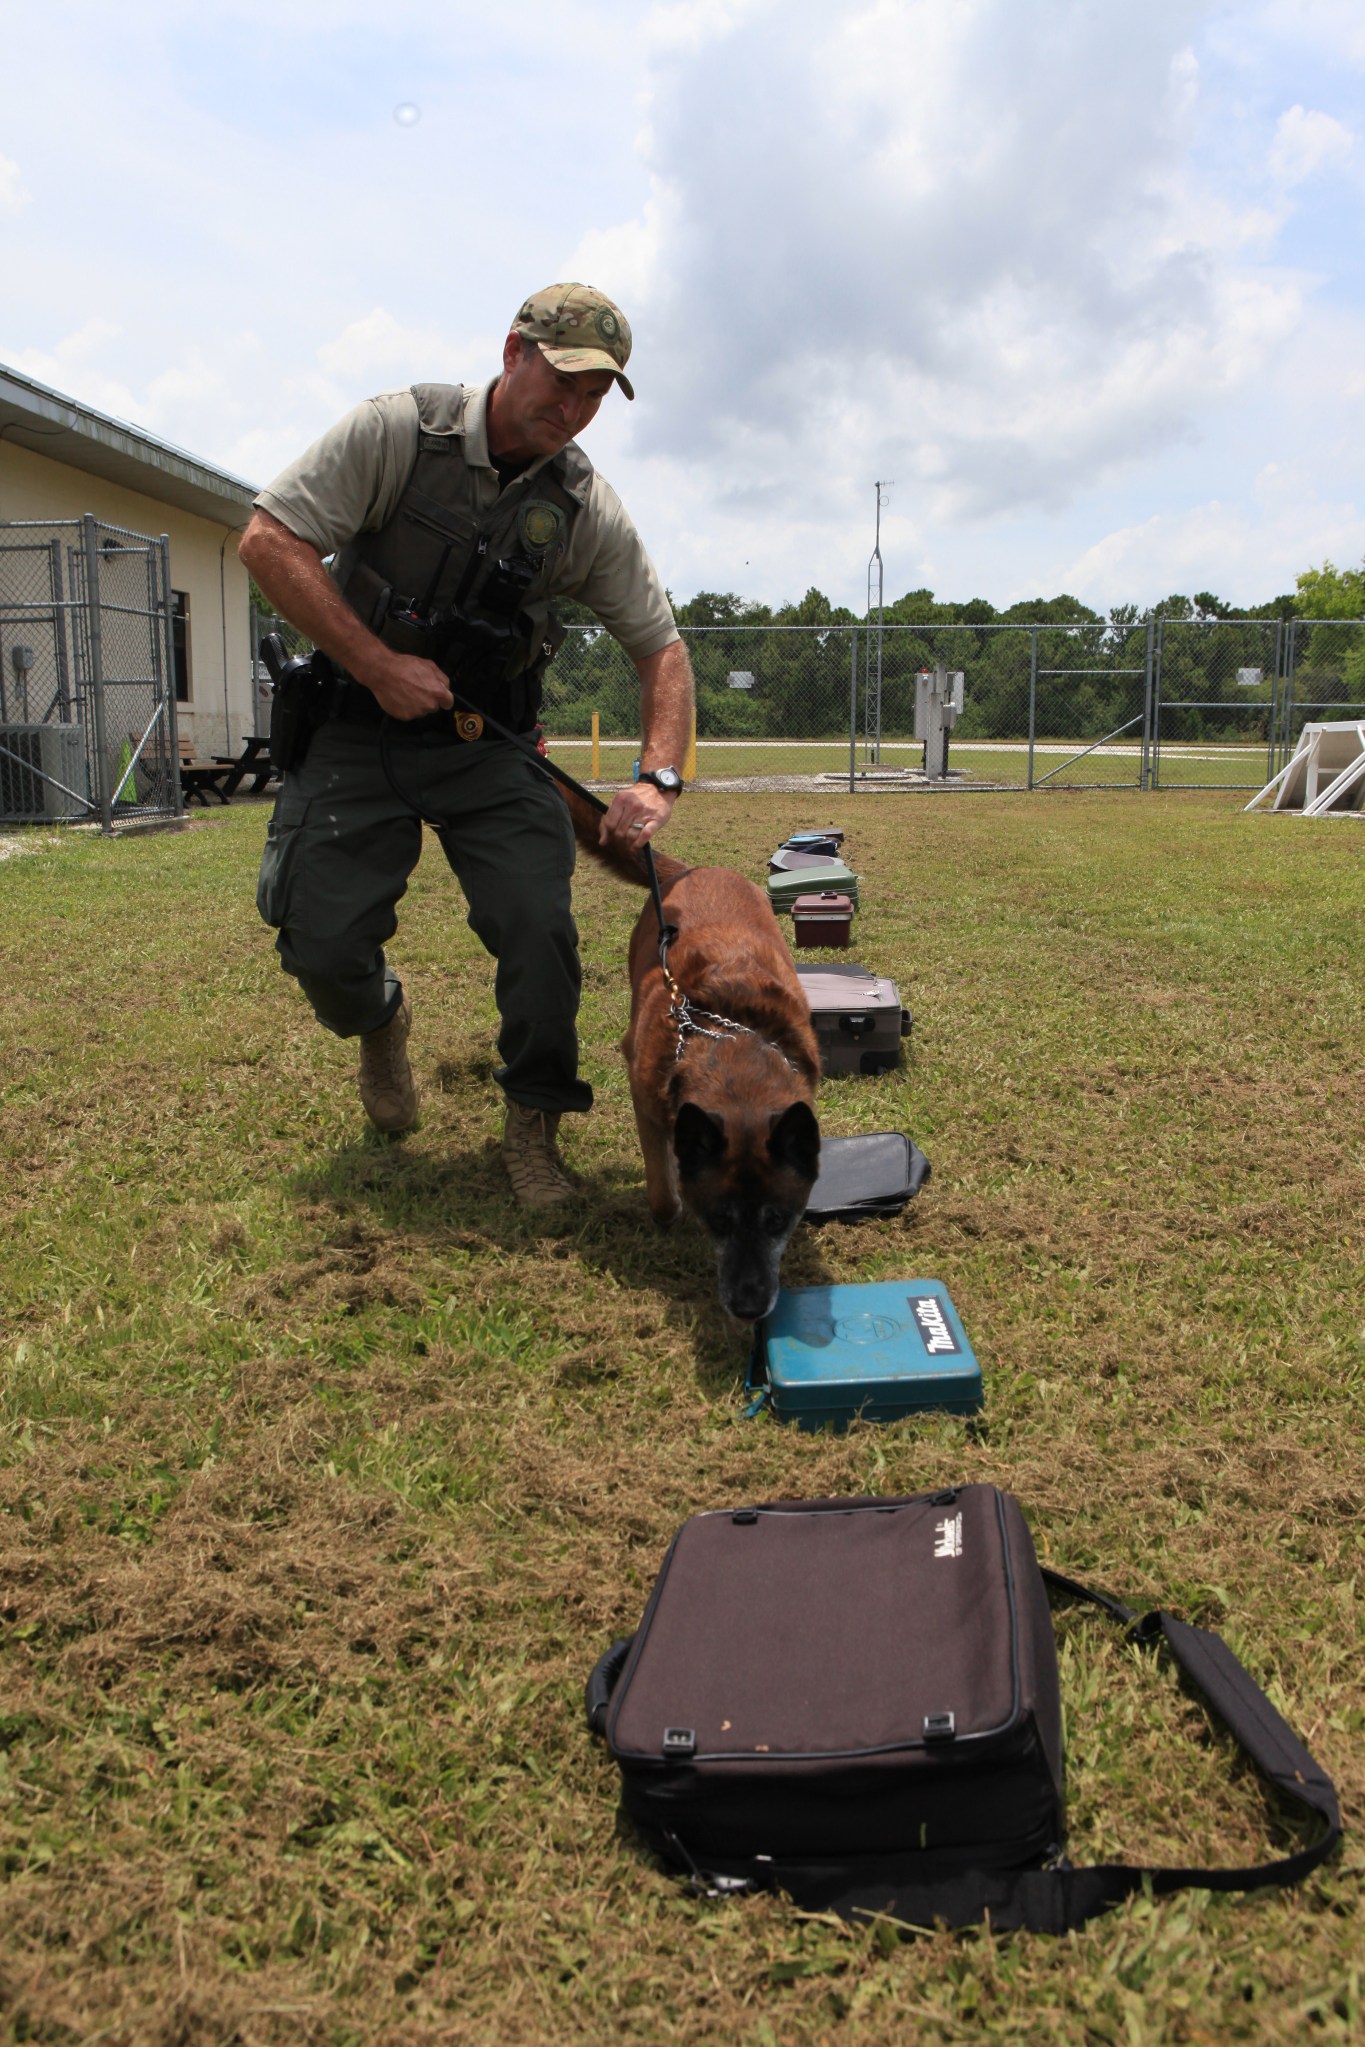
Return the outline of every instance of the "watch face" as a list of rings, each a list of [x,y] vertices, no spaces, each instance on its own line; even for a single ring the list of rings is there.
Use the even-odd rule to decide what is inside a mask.
[[[653,770],[643,771],[640,778],[649,781],[666,793],[675,793],[681,790],[683,786],[682,778],[676,769],[670,766]]]

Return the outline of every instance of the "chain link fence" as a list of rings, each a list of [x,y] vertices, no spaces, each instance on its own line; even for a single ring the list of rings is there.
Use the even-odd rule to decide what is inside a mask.
[[[728,626],[682,628],[697,685],[697,778],[705,786],[1008,790],[1043,788],[1260,788],[1288,755],[1306,718],[1349,714],[1365,695],[1365,624],[1266,620],[1151,620],[1116,612],[1105,622],[928,625]],[[614,784],[630,778],[639,749],[639,679],[632,663],[604,628],[574,625],[546,676],[542,723],[557,758],[580,778]],[[916,677],[939,666],[963,677],[963,709],[951,736],[946,779],[926,778],[923,743],[915,738]],[[308,651],[309,641],[285,620],[252,608],[249,625],[259,733],[268,730],[270,684],[259,646],[268,632],[278,632],[289,654]]]
[[[0,523],[0,823],[97,820],[107,829],[116,822],[182,813],[175,710],[174,647],[168,540],[134,533],[88,516],[76,521]]]
[[[1365,621],[1295,620],[1288,632],[1287,676],[1278,707],[1278,767],[1293,755],[1303,724],[1365,717]]]
[[[773,787],[813,778],[850,788],[1006,790],[1042,788],[1259,789],[1291,753],[1304,721],[1358,715],[1365,696],[1365,623],[1264,619],[1149,619],[1117,611],[1104,621],[1073,623],[683,627],[697,682],[697,775],[702,784]],[[639,690],[634,668],[610,636],[595,627],[573,627],[547,679],[543,720],[555,752],[587,773],[594,711],[599,732],[591,770],[606,781],[628,776],[638,750]],[[946,777],[925,776],[923,744],[915,736],[916,677],[937,667],[962,677],[962,709],[951,735]]]

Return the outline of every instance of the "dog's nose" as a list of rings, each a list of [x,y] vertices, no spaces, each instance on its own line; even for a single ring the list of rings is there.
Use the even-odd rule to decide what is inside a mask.
[[[776,1298],[776,1288],[764,1288],[761,1292],[753,1287],[735,1287],[723,1302],[727,1311],[739,1321],[749,1324],[759,1321],[770,1311]]]

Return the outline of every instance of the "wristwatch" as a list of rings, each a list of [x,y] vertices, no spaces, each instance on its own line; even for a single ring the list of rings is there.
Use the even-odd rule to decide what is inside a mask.
[[[670,765],[655,769],[641,769],[636,779],[651,783],[661,791],[674,795],[680,794],[685,785],[682,777],[675,767]]]

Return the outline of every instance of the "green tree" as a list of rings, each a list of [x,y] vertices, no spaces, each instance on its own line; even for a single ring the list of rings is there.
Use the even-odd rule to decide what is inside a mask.
[[[1365,633],[1360,622],[1365,620],[1365,562],[1360,569],[1340,571],[1328,560],[1320,570],[1310,569],[1297,576],[1296,611],[1301,619],[1334,622],[1300,628],[1296,648],[1295,695],[1300,704],[1322,706],[1344,701],[1354,704],[1365,702]]]
[[[1359,570],[1340,571],[1329,561],[1325,561],[1321,569],[1308,569],[1297,577],[1296,610],[1300,616],[1313,619],[1356,620],[1365,619],[1365,562]]]

